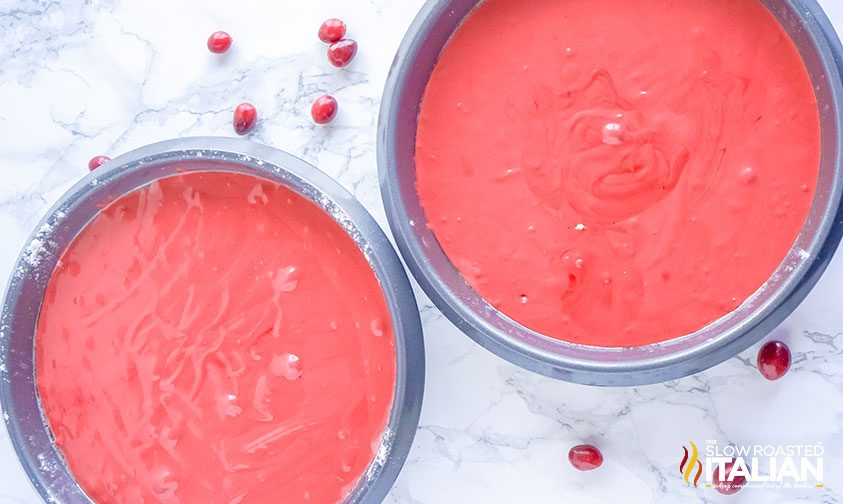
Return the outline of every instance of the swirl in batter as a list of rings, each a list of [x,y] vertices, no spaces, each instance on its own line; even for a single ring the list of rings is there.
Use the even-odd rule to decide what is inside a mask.
[[[39,395],[51,430],[76,479],[91,498],[100,503],[233,504],[289,502],[335,504],[357,483],[376,454],[393,400],[396,366],[392,327],[380,284],[354,240],[323,210],[283,186],[249,176],[219,172],[193,173],[163,179],[115,200],[83,230],[63,256],[48,285],[36,335],[36,376]]]
[[[598,346],[634,346],[672,339],[695,331],[735,309],[770,277],[794,242],[810,208],[818,176],[820,153],[819,114],[809,75],[792,40],[759,0],[486,0],[464,22],[444,50],[429,81],[421,107],[415,155],[418,193],[432,232],[467,282],[496,308],[525,326],[556,339]]]

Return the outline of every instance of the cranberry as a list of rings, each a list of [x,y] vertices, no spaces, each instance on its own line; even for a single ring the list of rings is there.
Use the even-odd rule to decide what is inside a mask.
[[[235,132],[240,135],[244,135],[250,132],[255,126],[257,119],[257,110],[251,103],[242,103],[234,110],[233,123]]]
[[[579,445],[570,449],[568,456],[570,462],[573,467],[581,471],[589,471],[597,468],[601,466],[603,462],[603,456],[599,449],[591,445]]]
[[[331,122],[336,117],[338,110],[338,104],[336,99],[329,95],[325,95],[316,99],[311,108],[311,114],[315,123],[320,124],[326,124]]]
[[[89,170],[92,171],[98,168],[109,161],[111,159],[107,156],[102,155],[91,158],[88,164]]]
[[[357,44],[354,40],[348,39],[343,39],[330,45],[328,49],[328,58],[331,64],[340,68],[347,66],[357,53]]]
[[[731,472],[735,462],[734,460],[725,463],[724,467],[725,471],[721,471],[720,467],[718,466],[714,473],[713,478],[714,488],[723,495],[731,495],[736,493],[741,490],[746,483],[746,477],[742,475],[736,476],[729,482],[728,477]]]
[[[208,49],[213,53],[218,54],[224,53],[229,50],[232,44],[232,39],[231,35],[223,31],[218,31],[213,33],[212,33],[208,39],[207,44]]]
[[[778,341],[771,341],[762,346],[758,354],[757,361],[758,368],[762,375],[768,380],[777,380],[783,377],[789,370],[791,363],[791,353],[788,347],[785,343]]]
[[[318,34],[319,39],[324,42],[331,44],[340,41],[346,35],[346,26],[344,22],[336,18],[332,18],[325,21],[320,27]]]

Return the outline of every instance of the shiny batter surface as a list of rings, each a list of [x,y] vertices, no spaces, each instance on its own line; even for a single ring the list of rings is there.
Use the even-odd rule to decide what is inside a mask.
[[[697,330],[738,307],[771,276],[794,242],[812,202],[819,170],[820,130],[817,103],[807,71],[790,37],[758,0],[487,0],[469,17],[447,45],[431,77],[422,104],[416,143],[417,189],[431,229],[449,258],[477,292],[509,317],[534,330],[561,340],[599,346],[631,346],[668,340]]]
[[[328,214],[288,189],[250,176],[212,172],[187,174],[165,179],[113,201],[76,239],[51,277],[36,332],[37,387],[50,427],[78,482],[97,503],[337,503],[354,486],[371,462],[387,423],[396,380],[394,338],[387,306],[376,277],[356,244]]]

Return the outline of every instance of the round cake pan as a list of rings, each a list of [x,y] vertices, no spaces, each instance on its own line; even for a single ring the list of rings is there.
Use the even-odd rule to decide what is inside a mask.
[[[219,138],[187,138],[157,143],[120,156],[90,174],[77,184],[50,210],[28,242],[17,263],[7,290],[0,322],[0,399],[12,443],[24,468],[36,490],[45,501],[71,504],[92,502],[75,481],[53,440],[45,420],[35,386],[34,335],[44,292],[58,259],[76,236],[99,212],[103,204],[160,178],[192,171],[222,171],[248,174],[284,185],[317,205],[334,218],[356,242],[369,262],[383,290],[394,328],[396,352],[396,386],[388,425],[374,459],[361,479],[343,502],[349,504],[374,504],[382,502],[397,477],[410,449],[418,423],[424,386],[424,354],[422,328],[411,286],[399,258],[382,230],[358,201],[331,178],[302,160],[275,149],[242,140]]]
[[[555,378],[578,383],[603,386],[627,386],[661,382],[693,374],[717,364],[748,348],[782,322],[808,294],[830,261],[843,232],[843,211],[841,207],[841,184],[843,180],[843,85],[840,78],[843,49],[833,27],[815,0],[762,0],[795,41],[808,70],[817,96],[822,127],[822,157],[817,191],[806,222],[790,252],[770,279],[738,309],[694,333],[664,343],[628,348],[603,348],[573,344],[543,336],[511,320],[488,303],[467,284],[445,254],[430,230],[417,193],[414,161],[416,129],[421,99],[439,55],[462,20],[479,4],[479,0],[430,0],[423,6],[400,47],[386,85],[379,121],[378,142],[378,163],[381,189],[389,222],[399,248],[412,273],[438,308],[458,327],[485,348],[519,366]]]

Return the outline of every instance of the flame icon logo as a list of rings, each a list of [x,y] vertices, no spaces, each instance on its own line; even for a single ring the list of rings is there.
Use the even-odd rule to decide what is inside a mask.
[[[697,446],[691,441],[689,441],[691,448],[690,457],[688,448],[683,446],[684,455],[680,464],[680,472],[684,477],[684,481],[689,484],[691,483],[691,477],[694,473],[694,469],[696,469],[696,474],[694,475],[693,482],[695,488],[702,474],[702,465],[699,459],[699,452]]]

